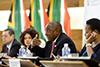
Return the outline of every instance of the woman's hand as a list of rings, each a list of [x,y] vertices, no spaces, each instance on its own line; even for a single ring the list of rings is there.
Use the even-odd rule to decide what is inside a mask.
[[[95,40],[97,37],[97,33],[96,32],[92,32],[90,37],[87,39],[86,44],[91,43],[94,41],[95,41]]]
[[[92,48],[92,44],[91,43],[96,40],[97,36],[97,33],[96,32],[92,32],[90,37],[88,38],[86,42],[86,46],[87,52],[89,57],[91,57],[91,56],[94,52]]]

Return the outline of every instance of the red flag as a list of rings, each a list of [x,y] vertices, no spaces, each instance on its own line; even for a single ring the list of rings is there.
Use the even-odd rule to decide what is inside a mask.
[[[25,29],[30,28],[30,22],[29,18],[26,13],[26,10],[25,5],[23,1],[24,0],[22,0],[23,4],[23,11],[24,15],[23,13],[24,23],[24,30],[27,30]]]
[[[65,9],[64,16],[64,29],[68,36],[71,38],[71,34],[70,23],[70,16],[69,16],[67,4],[65,0],[64,1],[64,11]]]

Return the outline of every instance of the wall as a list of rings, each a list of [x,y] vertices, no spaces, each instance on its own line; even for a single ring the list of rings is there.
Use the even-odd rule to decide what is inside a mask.
[[[2,36],[2,31],[0,31],[0,53],[2,48],[3,43]]]
[[[82,29],[73,29],[75,30],[71,30],[71,32],[72,40],[73,40],[78,51],[79,52],[82,48]]]
[[[83,7],[84,5],[84,0],[66,0],[68,8],[69,7]],[[12,0],[0,0],[0,10],[10,10],[12,2]],[[30,4],[31,0],[23,0],[25,4],[26,9],[29,9],[30,8]],[[45,8],[48,8],[48,3],[49,5],[50,0],[42,0],[44,4]]]

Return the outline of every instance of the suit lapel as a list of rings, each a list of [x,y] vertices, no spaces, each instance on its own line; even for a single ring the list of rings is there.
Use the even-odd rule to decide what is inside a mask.
[[[14,39],[11,45],[10,51],[8,53],[9,55],[11,50],[12,50],[14,43],[15,39]]]
[[[55,46],[54,47],[56,48],[61,40],[62,32],[58,37],[55,43]]]

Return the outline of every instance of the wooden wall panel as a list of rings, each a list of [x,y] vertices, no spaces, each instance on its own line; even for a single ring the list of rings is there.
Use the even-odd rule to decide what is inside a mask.
[[[77,7],[82,6],[80,7],[85,6],[83,4],[84,0],[66,0],[68,8],[69,7]],[[11,6],[13,0],[0,0],[0,10],[10,10]],[[26,9],[29,9],[30,7],[31,0],[23,0],[25,4]],[[43,1],[45,8],[49,8],[48,7],[50,0],[43,0]]]
[[[26,9],[30,9],[31,0],[24,0],[24,2]]]
[[[79,0],[79,7],[84,7],[84,0]]]
[[[0,10],[10,10],[11,6],[12,0],[0,0]]]
[[[2,31],[0,31],[0,51],[1,53],[3,43],[2,36]]]
[[[12,1],[14,0],[0,0],[0,10],[10,10],[11,9]],[[23,0],[26,8],[27,9],[31,8],[30,7],[30,1],[32,0]]]
[[[48,7],[50,0],[43,0],[43,1],[45,8],[49,8]]]
[[[82,46],[82,29],[77,29],[79,30],[71,30],[71,32],[72,40],[73,40],[78,51],[79,52],[81,50]]]
[[[66,0],[68,8],[69,7],[79,7],[79,0]]]

